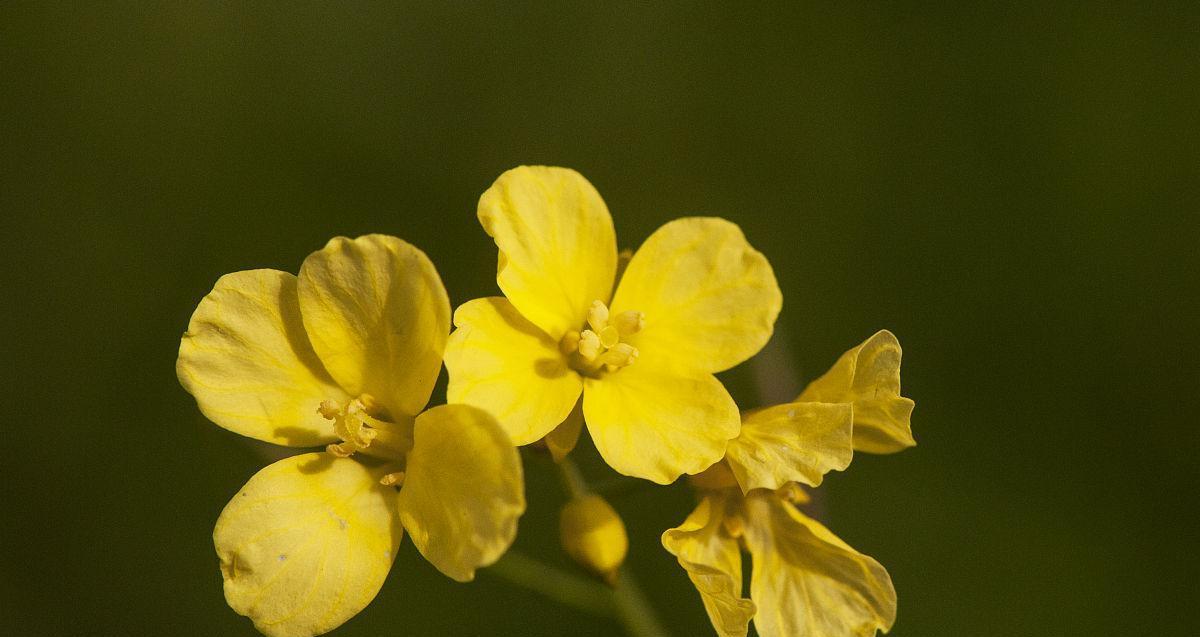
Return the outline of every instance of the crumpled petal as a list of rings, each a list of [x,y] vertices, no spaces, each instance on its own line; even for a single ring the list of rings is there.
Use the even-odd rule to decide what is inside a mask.
[[[746,637],[749,623],[756,611],[756,603],[742,597],[742,560],[737,540],[729,535],[721,524],[728,502],[727,495],[709,495],[704,498],[681,526],[663,532],[661,540],[664,548],[676,556],[699,592],[712,625],[720,637]]]
[[[751,596],[759,607],[753,623],[761,637],[873,637],[877,630],[889,631],[896,618],[896,594],[889,575],[877,561],[854,550],[820,524],[770,492],[754,491],[746,499],[747,521],[745,531],[746,545],[752,556]]]
[[[476,569],[494,563],[509,547],[516,535],[518,518],[525,510],[523,474],[518,452],[488,412],[465,405],[443,405],[429,410],[417,417],[414,433],[414,446],[408,457],[404,483],[399,496],[400,518],[420,553],[445,575],[461,582],[472,581]]]
[[[608,464],[619,473],[668,485],[681,475],[699,473],[722,458],[729,440],[739,433],[740,419],[736,404],[721,383],[710,374],[699,373],[691,376],[643,365],[640,361],[600,378],[585,378],[583,406],[586,425],[598,450]]]
[[[570,369],[556,342],[522,316],[510,302],[500,296],[469,301],[458,308],[454,317],[456,328],[447,345],[445,361],[449,375],[447,402],[469,404],[491,412],[516,445],[529,444],[546,435],[565,419],[576,403],[582,390],[582,381],[577,373]]]
[[[301,320],[295,275],[273,270],[252,270],[228,274],[219,279],[211,292],[200,302],[181,341],[176,370],[182,386],[194,396],[204,416],[220,426],[245,436],[281,445],[305,447],[329,443],[336,439],[332,423],[316,412],[323,399],[344,400],[347,396],[328,374],[310,345]]]
[[[854,414],[854,449],[870,453],[893,453],[916,445],[909,420],[915,403],[910,399],[900,396],[900,369],[902,350],[895,336],[887,330],[881,330],[859,345],[843,354],[829,371],[809,384],[797,400],[805,402],[853,402]]]
[[[611,296],[616,271],[617,253],[613,223],[605,203],[592,185],[576,171],[565,168],[538,166],[523,166],[504,172],[481,197],[478,207],[478,218],[484,229],[495,241],[499,249],[497,280],[499,287],[522,315],[558,342],[567,331],[581,329],[589,306],[595,299],[607,303]]]
[[[852,460],[852,406],[846,403],[789,403],[750,412],[743,417],[741,432],[729,445],[726,458],[743,491],[760,488],[775,490],[790,482],[798,482],[811,486],[819,486],[828,470],[844,470]]]
[[[341,236],[330,240],[325,247],[306,258],[299,273],[299,294],[303,321],[314,348],[332,377],[353,396],[368,394],[386,408],[393,419],[418,414],[427,403],[439,372],[450,323],[449,301],[443,285],[432,263],[423,252],[399,238],[383,235],[367,235],[352,240]]]
[[[215,527],[214,542],[220,560],[227,602],[238,613],[249,617],[260,631],[272,637],[307,637],[328,632],[357,614],[375,597],[390,569],[402,537],[402,529],[396,514],[396,492],[378,483],[379,476],[354,459],[338,458],[326,453],[310,453],[283,459],[259,471],[226,506]]]
[[[614,316],[626,311],[644,312],[644,327],[640,332],[623,339],[640,350],[639,361],[658,366],[667,365],[698,372],[715,373],[735,366],[757,353],[769,341],[783,298],[768,260],[749,245],[738,226],[722,219],[693,217],[674,220],[655,231],[634,255],[622,277],[610,310]]]

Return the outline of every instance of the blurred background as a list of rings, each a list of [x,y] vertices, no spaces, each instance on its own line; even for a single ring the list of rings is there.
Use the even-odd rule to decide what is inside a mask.
[[[7,635],[255,635],[249,623],[225,607],[210,531],[223,505],[267,459],[262,449],[207,422],[174,378],[177,343],[196,304],[224,272],[263,267],[293,271],[332,235],[395,233],[424,249],[438,265],[454,304],[494,292],[495,248],[474,219],[476,199],[504,169],[528,162],[580,169],[606,197],[623,246],[634,247],[660,224],[679,215],[708,214],[734,219],[774,266],[786,299],[777,329],[799,378],[807,382],[878,328],[892,329],[904,344],[904,393],[914,399],[917,448],[891,457],[861,455],[824,487],[824,520],[843,539],[888,567],[900,595],[897,637],[1184,634],[1195,599],[1198,412],[1197,272],[1200,267],[1200,13],[1195,4],[964,7],[663,4],[537,5],[137,3],[5,3],[0,12],[0,190],[6,446],[0,471],[0,632]],[[471,586],[440,577],[407,542],[379,598],[335,635],[612,635],[618,626],[514,588],[485,570]],[[687,486],[627,489],[611,497],[633,536],[629,562],[674,636],[711,635],[697,595],[657,538],[693,506]],[[563,566],[552,526],[562,496],[544,461],[528,462],[530,504],[517,545],[525,553]],[[759,400],[748,369],[723,376],[746,407]],[[606,475],[584,450],[584,470],[599,480]]]

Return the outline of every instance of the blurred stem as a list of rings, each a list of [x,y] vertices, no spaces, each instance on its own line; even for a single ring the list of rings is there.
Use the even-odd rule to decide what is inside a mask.
[[[615,607],[615,614],[630,637],[669,637],[669,633],[665,630],[629,569],[624,567],[616,584],[612,589],[605,588],[608,598]],[[569,456],[556,463],[564,489],[570,498],[579,498],[590,494],[591,490],[578,468]]]
[[[573,574],[518,552],[510,550],[499,561],[484,571],[565,605],[601,617],[612,617],[617,611],[608,588],[599,583]]]

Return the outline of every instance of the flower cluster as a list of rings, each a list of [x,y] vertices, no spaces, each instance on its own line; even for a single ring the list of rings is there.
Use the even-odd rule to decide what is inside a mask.
[[[855,551],[798,508],[828,471],[846,469],[854,450],[888,454],[914,444],[908,422],[913,403],[899,394],[900,347],[890,332],[880,332],[849,352],[792,403],[742,413],[715,374],[750,359],[770,340],[783,299],[768,259],[751,247],[737,226],[719,218],[691,217],[669,222],[650,235],[631,257],[619,252],[611,216],[596,189],[573,169],[522,166],[504,173],[479,199],[478,219],[499,249],[496,281],[503,295],[466,301],[451,316],[448,296],[432,263],[421,250],[393,236],[338,237],[305,259],[297,275],[270,269],[224,275],[196,308],[180,346],[176,372],[206,417],[228,430],[276,445],[320,449],[279,460],[252,477],[220,514],[213,534],[229,605],[268,636],[309,636],[331,631],[364,608],[380,590],[406,530],[418,550],[439,572],[465,582],[509,549],[525,506],[522,467],[516,446],[542,444],[563,462],[585,428],[603,460],[618,473],[666,485],[687,474],[701,503],[682,525],[663,534],[663,544],[687,570],[719,635],[745,635],[752,620],[761,636],[860,637],[891,628],[897,604],[889,576],[877,562]],[[564,551],[614,586],[628,543],[622,520],[603,498],[577,488],[560,519]],[[443,362],[449,374],[446,405],[425,409]],[[742,597],[742,550],[753,557],[750,597]]]

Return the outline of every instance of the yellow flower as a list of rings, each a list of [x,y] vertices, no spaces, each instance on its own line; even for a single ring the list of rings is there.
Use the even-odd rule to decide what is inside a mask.
[[[568,433],[548,440],[558,454],[570,449],[579,429],[577,420],[567,419],[582,395],[582,417],[601,455],[617,472],[666,484],[684,473],[696,474],[719,460],[739,429],[737,406],[714,375],[751,357],[768,341],[781,305],[781,295],[768,261],[748,244],[738,226],[717,218],[684,218],[667,223],[652,234],[630,260],[616,288],[618,256],[612,220],[603,200],[589,182],[572,169],[522,166],[504,173],[480,198],[478,218],[499,249],[497,283],[506,296],[472,300],[458,308],[446,354],[450,401],[476,405],[493,413],[517,445],[542,440],[565,420]]]
[[[334,629],[364,608],[378,592],[392,564],[405,528],[420,552],[443,573],[459,582],[473,579],[475,569],[494,562],[512,542],[524,504],[522,471],[516,450],[490,414],[466,405],[440,406],[423,412],[437,377],[449,328],[449,302],[437,272],[422,251],[395,237],[372,235],[356,239],[336,238],[304,260],[299,276],[273,270],[242,271],[224,276],[198,306],[180,345],[177,376],[209,419],[232,432],[293,448],[327,445],[326,451],[289,457],[260,470],[226,506],[213,532],[229,605],[268,636],[313,636]]]
[[[878,562],[856,551],[794,505],[809,501],[800,484],[817,487],[827,471],[847,468],[855,449],[889,452],[913,444],[909,422],[913,401],[899,396],[900,346],[889,332],[883,331],[846,353],[828,373],[810,385],[796,402],[747,413],[740,436],[730,443],[726,460],[691,480],[701,494],[700,504],[682,525],[662,534],[663,546],[677,557],[700,593],[711,622],[721,637],[745,637],[751,619],[762,637],[867,637],[892,628],[896,613],[896,594],[889,575]],[[752,565],[749,600],[742,597],[742,548],[751,553]]]

